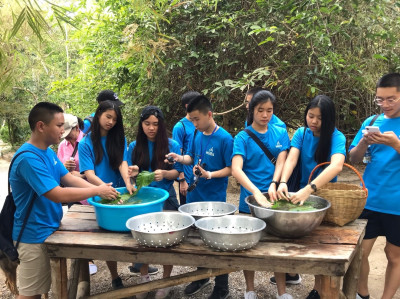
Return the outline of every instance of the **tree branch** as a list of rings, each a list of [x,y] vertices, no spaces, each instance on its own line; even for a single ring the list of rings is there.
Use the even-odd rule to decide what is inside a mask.
[[[213,115],[223,115],[229,113],[242,107],[243,105],[244,107],[244,103],[243,103],[238,106],[226,111],[218,113],[213,113]]]
[[[13,89],[18,90],[20,90],[30,93],[34,98],[36,104],[38,102],[38,98],[37,97],[33,92],[28,89],[17,87],[13,87]]]

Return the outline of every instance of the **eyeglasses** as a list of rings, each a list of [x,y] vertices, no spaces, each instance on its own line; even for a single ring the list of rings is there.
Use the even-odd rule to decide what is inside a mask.
[[[398,101],[399,101],[400,98],[396,98],[392,96],[392,97],[383,98],[377,97],[374,98],[374,102],[379,106],[382,106],[384,101],[386,101],[387,105],[392,106]]]

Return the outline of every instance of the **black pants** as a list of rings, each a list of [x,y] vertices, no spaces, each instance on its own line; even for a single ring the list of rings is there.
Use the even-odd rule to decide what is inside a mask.
[[[163,209],[166,210],[170,210],[177,211],[179,206],[179,205],[174,187],[172,184],[169,190],[169,196],[167,200],[164,203]]]
[[[229,288],[229,274],[223,274],[215,277],[215,285],[214,287],[218,289],[224,290],[228,290]],[[199,269],[204,269],[206,268],[200,267],[196,268]],[[206,280],[205,278],[204,280]]]

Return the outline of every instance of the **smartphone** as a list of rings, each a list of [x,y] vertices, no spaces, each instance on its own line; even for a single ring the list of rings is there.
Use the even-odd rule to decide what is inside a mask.
[[[381,133],[379,127],[377,126],[366,126],[366,129],[368,133]]]

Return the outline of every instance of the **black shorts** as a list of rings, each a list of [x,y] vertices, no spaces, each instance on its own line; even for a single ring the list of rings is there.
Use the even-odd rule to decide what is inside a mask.
[[[367,219],[368,221],[366,228],[366,231],[364,239],[371,239],[375,238],[379,236],[385,236],[387,241],[392,244],[400,247],[400,215],[395,215],[364,209],[362,213],[359,218],[362,219]]]

